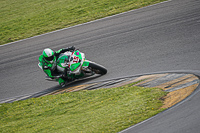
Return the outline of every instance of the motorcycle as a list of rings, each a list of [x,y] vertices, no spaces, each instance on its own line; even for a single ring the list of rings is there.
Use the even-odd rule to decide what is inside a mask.
[[[69,51],[60,54],[57,60],[57,69],[58,73],[64,74],[67,69],[67,80],[69,81],[73,81],[79,79],[85,78],[97,74],[103,75],[107,73],[107,69],[103,66],[91,61],[86,59],[85,54],[79,51],[80,50],[77,50],[73,51]],[[56,78],[58,78],[61,76],[57,76],[57,77],[53,79],[47,76],[45,79],[49,81],[56,81]],[[42,68],[39,64],[38,66],[42,69]]]

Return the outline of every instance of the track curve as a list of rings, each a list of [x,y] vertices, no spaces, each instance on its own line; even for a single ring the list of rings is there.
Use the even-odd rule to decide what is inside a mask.
[[[0,99],[6,99],[11,97],[34,93],[53,88],[59,88],[57,83],[45,81],[43,76],[45,76],[37,66],[38,58],[44,48],[49,47],[55,50],[73,45],[75,46],[85,53],[87,58],[104,66],[108,69],[108,73],[101,77],[94,79],[94,81],[110,79],[111,78],[133,75],[143,73],[147,73],[160,71],[183,70],[199,70],[199,66],[200,58],[199,54],[200,48],[200,18],[199,14],[200,10],[200,2],[196,0],[175,0],[136,10],[93,22],[67,29],[24,40],[0,47],[0,54],[1,58],[0,63],[0,80],[1,84],[0,91]],[[191,107],[195,110],[199,109],[197,101],[200,96],[198,92],[194,97],[191,98],[188,102],[181,105],[177,108],[172,109],[173,113],[183,119],[186,117],[188,120],[184,125],[180,125],[180,120],[174,121],[170,124],[171,120],[166,122],[157,123],[153,126],[159,126],[163,124],[161,132],[178,132],[199,131],[199,127],[197,122],[200,117],[199,112],[189,111]],[[145,131],[156,132],[155,128],[148,126]],[[164,115],[160,115],[160,117],[166,117],[170,113],[165,113]],[[177,128],[168,129],[173,125],[178,125]],[[187,126],[188,122],[192,123]],[[137,130],[142,132],[145,130]],[[136,128],[143,128],[139,126]]]

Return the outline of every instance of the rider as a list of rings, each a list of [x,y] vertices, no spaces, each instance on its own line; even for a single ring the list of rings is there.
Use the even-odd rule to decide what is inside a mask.
[[[66,71],[65,69],[65,73],[62,74],[58,73],[57,68],[57,60],[60,54],[68,51],[74,51],[76,47],[72,46],[70,47],[56,51],[55,52],[49,48],[47,48],[43,50],[43,54],[41,56],[40,54],[39,61],[39,66],[42,67],[43,70],[47,75],[48,76],[53,79],[57,79],[55,80],[58,81],[61,86],[64,87],[67,79],[66,76]]]

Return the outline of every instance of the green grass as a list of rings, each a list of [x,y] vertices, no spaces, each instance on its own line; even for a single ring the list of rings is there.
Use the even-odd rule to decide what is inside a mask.
[[[0,44],[3,44],[30,37],[55,30],[72,26],[78,24],[90,21],[108,16],[130,10],[135,9],[149,5],[164,1],[165,0],[1,0],[0,3]]]
[[[160,89],[156,88],[132,87],[132,85],[126,85],[126,86],[117,88],[105,89],[101,89],[88,91],[84,90],[83,91],[67,93],[56,95],[47,96],[38,98],[34,98],[23,101],[19,101],[12,103],[8,103],[0,104],[0,132],[5,133],[12,132],[29,133],[46,132],[50,133],[59,132],[59,133],[64,132],[84,133],[93,132],[97,133],[108,132],[118,132],[148,118],[153,116],[158,113],[164,110],[159,108],[163,105],[163,101],[159,100],[162,97],[167,94]]]

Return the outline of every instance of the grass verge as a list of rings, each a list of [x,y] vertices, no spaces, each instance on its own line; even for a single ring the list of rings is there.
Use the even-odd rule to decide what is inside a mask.
[[[129,127],[150,117],[164,110],[160,108],[164,102],[159,99],[167,94],[160,89],[156,88],[147,88],[134,86],[134,87],[130,84],[119,88],[101,89],[88,91],[86,90],[75,92],[67,93],[56,95],[52,95],[38,98],[34,98],[22,101],[18,101],[13,103],[8,103],[0,104],[0,132],[4,133],[11,132],[29,133],[40,132],[78,132],[82,133],[95,132],[118,132]]]
[[[14,1],[6,0],[1,0],[0,3],[0,44],[3,44],[11,42],[30,37],[44,33],[68,27],[97,19],[112,15],[134,9],[157,3],[164,1],[165,0],[12,0]]]

